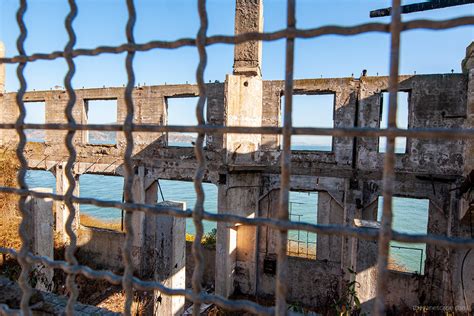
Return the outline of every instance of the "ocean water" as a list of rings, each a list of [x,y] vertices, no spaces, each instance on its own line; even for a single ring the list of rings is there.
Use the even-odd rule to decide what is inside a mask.
[[[429,200],[425,199],[414,199],[398,197],[393,197],[393,228],[397,231],[406,233],[427,234]],[[396,264],[403,267],[409,272],[424,273],[424,264],[426,257],[426,244],[410,244],[393,241],[390,244],[390,255]],[[317,224],[317,210],[318,196],[317,192],[290,192],[290,212],[291,220],[295,221],[299,221]],[[303,232],[294,231],[289,231],[289,239],[305,241],[309,241],[310,254],[315,246],[311,243],[316,241],[316,234]],[[378,219],[380,222],[382,215],[383,197],[379,197],[378,204]],[[290,244],[296,245],[296,242],[290,242]]]
[[[393,201],[393,226],[396,231],[411,233],[426,233],[428,216],[428,200],[420,200],[395,197]],[[81,175],[79,181],[81,197],[97,198],[107,200],[122,201],[123,181],[122,177],[96,175]],[[392,242],[390,251],[393,259],[397,264],[405,267],[408,271],[420,273],[420,267],[423,274],[426,249],[425,244],[407,244]],[[317,192],[290,192],[290,206],[291,220],[317,224],[317,208],[318,196]],[[161,193],[165,200],[185,201],[187,208],[193,208],[196,200],[196,196],[193,183],[180,181],[160,180],[161,192],[158,192],[158,201],[162,200]],[[121,222],[122,214],[121,209],[109,208],[101,208],[90,205],[80,205],[80,212],[104,220]],[[52,188],[55,192],[55,177],[47,171],[27,171],[26,179],[30,188],[39,187],[45,187]],[[212,184],[204,183],[205,199],[204,207],[206,211],[217,212],[217,187]],[[316,248],[316,234],[304,232],[290,231],[288,238],[292,240],[309,241],[309,249]],[[191,234],[195,232],[192,219],[187,219],[186,231]],[[204,222],[205,231],[208,232],[217,226],[215,222]],[[379,197],[379,221],[382,213],[383,197]],[[407,247],[408,249],[396,247]]]
[[[80,176],[79,181],[80,193],[80,197],[101,199],[121,202],[122,198],[124,177],[85,174]],[[193,208],[196,201],[196,196],[193,183],[189,182],[164,180],[159,180],[161,191],[158,192],[158,201],[162,201],[162,194],[165,200],[171,200],[185,202],[187,208]],[[83,204],[79,207],[81,212],[88,215],[102,220],[120,222],[122,218],[122,210],[114,208],[106,208]],[[44,187],[51,188],[55,193],[55,177],[49,171],[29,170],[26,176],[27,183],[30,188],[39,187]],[[205,192],[205,200],[204,207],[206,211],[217,213],[217,188],[214,184],[203,183],[203,187]],[[217,226],[214,222],[204,221],[204,228],[207,233]],[[187,232],[191,234],[195,232],[191,219],[187,219]]]

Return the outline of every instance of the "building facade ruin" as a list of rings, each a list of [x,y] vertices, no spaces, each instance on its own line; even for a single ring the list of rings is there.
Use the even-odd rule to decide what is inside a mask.
[[[377,202],[382,194],[382,176],[384,153],[379,152],[379,139],[374,137],[343,137],[333,136],[331,152],[293,150],[291,161],[291,191],[318,192],[317,224],[377,227]],[[419,139],[407,138],[405,152],[396,155],[394,196],[429,200],[428,234],[473,238],[474,210],[457,189],[464,178],[474,167],[474,145],[468,140]],[[206,134],[206,169],[204,180],[218,186],[217,212],[255,218],[275,218],[279,200],[281,143],[280,136],[268,134],[227,134]],[[340,295],[346,283],[354,279],[359,282],[358,295],[365,310],[372,308],[375,292],[377,272],[377,242],[335,235],[318,235],[316,259],[289,257],[289,301],[315,307],[331,304],[331,299]],[[227,75],[225,82],[207,83],[207,123],[216,126],[282,126],[282,98],[284,91],[284,81],[262,79],[262,44],[256,40],[234,46],[234,73]],[[275,277],[271,267],[275,265],[277,231],[265,227],[227,224],[219,222],[217,226],[217,242],[214,281],[216,294],[229,297],[236,292],[252,296],[270,297],[274,295]],[[474,255],[464,258],[466,250],[455,250],[427,244],[423,275],[391,270],[386,303],[388,308],[409,308],[422,305],[473,306],[474,302]],[[425,128],[474,128],[474,44],[470,44],[463,62],[463,73],[420,75],[402,75],[398,78],[400,91],[408,93],[408,129]],[[359,78],[309,78],[294,81],[294,95],[332,95],[334,99],[334,127],[381,127],[382,93],[388,90],[388,76],[363,76]],[[158,191],[156,181],[162,179],[192,181],[198,164],[193,148],[168,146],[168,134],[155,132],[134,132],[133,162],[136,173],[133,188],[141,203],[156,204]],[[123,159],[126,141],[123,132],[115,132],[115,144],[90,144],[86,131],[77,131],[74,140],[77,156],[74,172],[77,179],[84,174],[123,175]],[[135,87],[132,94],[135,108],[134,123],[166,126],[168,120],[168,101],[173,98],[185,98],[199,96],[198,86],[191,84]],[[51,171],[56,177],[56,194],[63,194],[68,186],[64,174],[64,165],[69,153],[64,143],[65,131],[46,130],[43,142],[28,142],[25,151],[30,169]],[[77,98],[73,113],[77,123],[87,124],[87,103],[94,100],[116,100],[118,116],[110,120],[123,123],[126,113],[123,87],[91,89],[75,89]],[[65,90],[27,91],[24,102],[45,102],[45,123],[67,123],[64,112],[68,98]],[[235,34],[263,31],[263,1],[236,0]],[[137,268],[147,259],[144,253],[146,225],[145,213],[134,213],[134,252]],[[0,123],[15,124],[19,113],[15,93],[0,93]],[[111,253],[101,259],[119,258],[123,234],[97,231],[98,240],[108,240]],[[3,148],[14,148],[18,141],[16,131],[1,129],[0,141]],[[67,210],[61,202],[56,202],[56,233],[64,233]],[[81,241],[93,228],[81,228],[78,216],[75,227]],[[4,88],[4,73],[0,67],[0,91]],[[98,245],[83,244],[98,251]],[[348,272],[348,267],[357,272],[356,276]],[[110,265],[120,265],[120,260],[115,261]]]

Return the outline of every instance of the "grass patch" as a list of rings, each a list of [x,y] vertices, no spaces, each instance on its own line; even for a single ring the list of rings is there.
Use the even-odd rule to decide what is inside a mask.
[[[12,194],[0,193],[0,247],[11,248],[19,250],[21,246],[21,241],[18,234],[18,231],[21,220],[18,209],[18,196]],[[9,149],[0,149],[0,185],[8,187],[18,187],[16,178],[19,167],[18,160],[14,151]]]
[[[89,227],[99,228],[117,231],[122,231],[122,225],[120,221],[109,221],[103,220],[84,214],[80,214],[80,224],[84,226]]]

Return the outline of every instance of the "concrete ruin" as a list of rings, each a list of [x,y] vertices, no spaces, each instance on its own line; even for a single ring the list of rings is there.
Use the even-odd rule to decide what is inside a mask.
[[[355,226],[378,220],[375,206],[382,193],[382,175],[384,154],[378,151],[379,139],[366,137],[333,137],[331,151],[292,151],[291,191],[319,192],[317,223]],[[394,196],[429,200],[428,234],[471,238],[474,211],[469,202],[455,190],[474,166],[474,146],[471,141],[408,138],[405,153],[396,155]],[[203,180],[218,187],[218,212],[250,217],[274,217],[278,207],[281,145],[279,136],[254,134],[206,135],[206,172]],[[377,251],[377,243],[333,235],[318,235],[316,260],[293,257],[289,258],[289,284],[288,301],[318,308],[326,306],[343,291],[345,285],[353,276],[346,271],[348,267],[357,272],[356,279],[361,285],[357,293],[364,309],[370,309],[375,298]],[[263,80],[261,74],[261,43],[256,41],[235,45],[234,73],[227,76],[225,83],[207,83],[207,124],[219,126],[281,126],[282,100],[285,82],[276,80]],[[275,264],[277,231],[264,227],[235,226],[218,222],[214,283],[216,293],[227,298],[236,292],[252,296],[269,297],[274,296],[275,276],[267,267]],[[474,128],[474,45],[470,44],[463,64],[463,74],[399,75],[399,90],[409,93],[408,128]],[[414,306],[472,306],[474,302],[474,269],[461,268],[466,250],[453,250],[427,244],[423,275],[394,271],[390,271],[390,284],[386,304],[389,309],[410,309]],[[381,119],[382,93],[388,90],[388,77],[359,77],[294,80],[294,95],[334,95],[334,127],[379,127]],[[157,203],[156,180],[161,179],[192,181],[197,165],[193,148],[168,146],[167,133],[135,132],[133,162],[137,171],[133,189],[140,203]],[[122,165],[126,141],[123,133],[117,131],[115,145],[88,144],[87,131],[77,131],[74,142],[78,155],[73,169],[77,178],[82,174],[123,175]],[[167,124],[168,99],[198,96],[198,87],[192,84],[136,87],[133,91],[136,124]],[[46,130],[44,142],[28,143],[25,152],[30,169],[51,171],[56,177],[58,195],[68,188],[63,172],[68,153],[64,143],[65,131]],[[79,235],[79,244],[103,255],[99,259],[112,266],[120,266],[120,251],[124,234],[82,227],[77,218],[75,227]],[[78,123],[87,124],[87,102],[91,100],[117,100],[117,123],[123,122],[126,114],[124,88],[111,88],[77,89],[74,116]],[[65,90],[27,91],[24,102],[45,102],[45,123],[66,123],[64,112],[68,97]],[[263,30],[263,0],[249,1],[237,0],[235,34]],[[142,253],[146,243],[147,222],[144,214],[137,214],[134,220],[134,251],[137,267],[148,258]],[[0,123],[15,123],[19,113],[15,98],[17,93],[0,93]],[[0,130],[1,146],[14,148],[18,142],[15,130]],[[56,233],[64,232],[64,212],[56,211]],[[474,267],[474,254],[466,258],[465,267]],[[55,210],[65,209],[60,202]],[[106,246],[110,253],[102,253]]]

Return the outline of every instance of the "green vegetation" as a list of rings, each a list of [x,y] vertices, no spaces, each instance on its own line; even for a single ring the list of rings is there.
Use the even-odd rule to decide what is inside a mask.
[[[204,234],[201,243],[204,246],[211,249],[215,249],[217,241],[217,229],[215,228],[209,232]],[[187,233],[186,236],[186,241],[191,242],[195,240],[195,236]]]
[[[360,283],[355,280],[357,273],[348,267],[348,271],[352,276],[353,281],[349,282],[343,290],[341,297],[337,300],[334,301],[333,307],[339,316],[349,316],[360,315],[361,309],[361,304],[356,289],[360,287]]]

